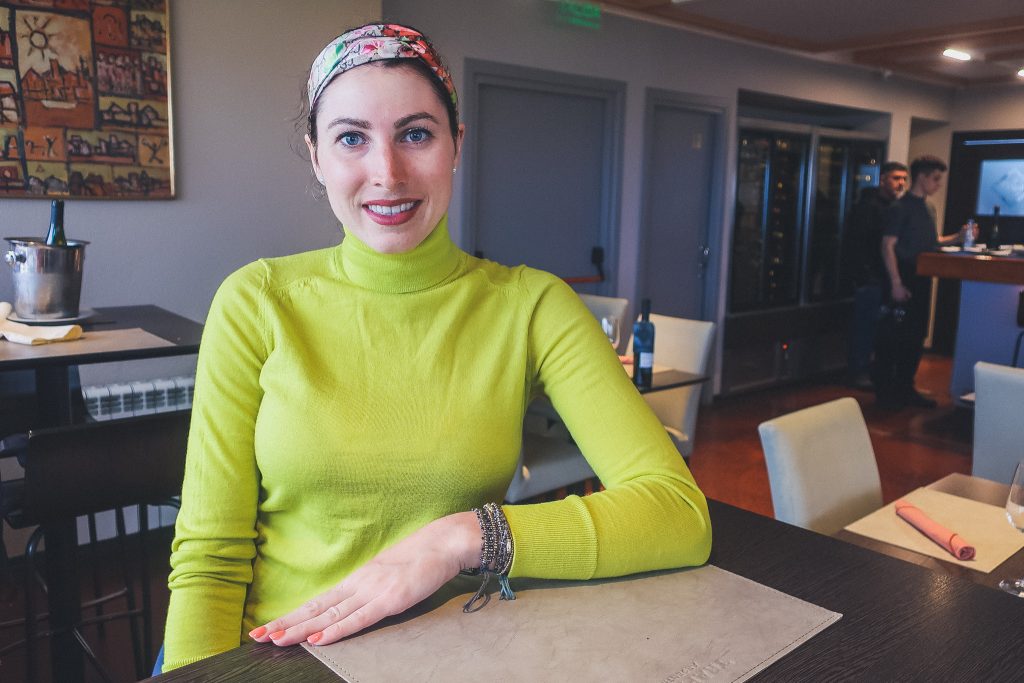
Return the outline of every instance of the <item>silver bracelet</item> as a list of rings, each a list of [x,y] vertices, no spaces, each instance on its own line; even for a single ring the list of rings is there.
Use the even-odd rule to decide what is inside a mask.
[[[487,503],[481,508],[473,508],[481,529],[481,550],[479,568],[469,573],[485,575],[476,593],[463,607],[464,612],[474,612],[482,608],[489,602],[490,596],[486,591],[491,575],[497,574],[500,586],[500,600],[515,600],[515,595],[508,582],[508,574],[514,558],[514,541],[506,518],[501,507],[493,503]]]

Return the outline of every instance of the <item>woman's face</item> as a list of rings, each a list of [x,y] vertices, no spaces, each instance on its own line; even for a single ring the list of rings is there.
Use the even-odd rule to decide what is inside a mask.
[[[316,176],[322,178],[333,213],[351,233],[379,253],[401,253],[413,249],[425,239],[447,211],[451,195],[453,171],[459,160],[463,128],[459,128],[458,141],[451,138],[446,110],[425,78],[411,69],[367,64],[341,74],[321,93],[316,121],[318,142],[315,147],[307,134],[306,139]]]

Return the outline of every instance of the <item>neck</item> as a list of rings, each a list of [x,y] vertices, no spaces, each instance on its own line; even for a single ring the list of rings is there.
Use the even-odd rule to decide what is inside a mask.
[[[909,193],[919,198],[923,199],[927,197],[927,193],[925,192],[924,188],[917,184],[914,184],[909,191]]]
[[[340,264],[343,271],[353,283],[367,289],[388,293],[407,293],[424,290],[437,285],[449,278],[463,261],[463,253],[451,242],[445,216],[421,244],[409,251],[397,254],[383,254],[375,251],[351,233],[347,233],[340,249]]]

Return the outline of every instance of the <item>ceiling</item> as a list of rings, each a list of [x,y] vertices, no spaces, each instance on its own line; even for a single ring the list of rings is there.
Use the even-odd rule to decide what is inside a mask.
[[[607,11],[753,43],[776,47],[830,61],[860,65],[880,71],[960,87],[1024,82],[1016,73],[1024,67],[1024,2],[1020,0],[963,0],[954,3],[935,0],[684,0],[608,0],[599,4]],[[969,52],[972,60],[965,63],[941,56],[943,49],[950,47]]]

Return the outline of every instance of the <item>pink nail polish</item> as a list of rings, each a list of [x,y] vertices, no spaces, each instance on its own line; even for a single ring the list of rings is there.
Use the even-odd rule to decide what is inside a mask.
[[[315,644],[320,641],[323,635],[322,632],[318,632],[311,635],[307,638],[307,641],[312,644]]]
[[[273,632],[268,636],[273,640],[279,639],[285,635],[285,631],[283,630]]]
[[[265,626],[260,626],[249,632],[249,636],[254,639],[259,638],[266,634],[267,630]]]

